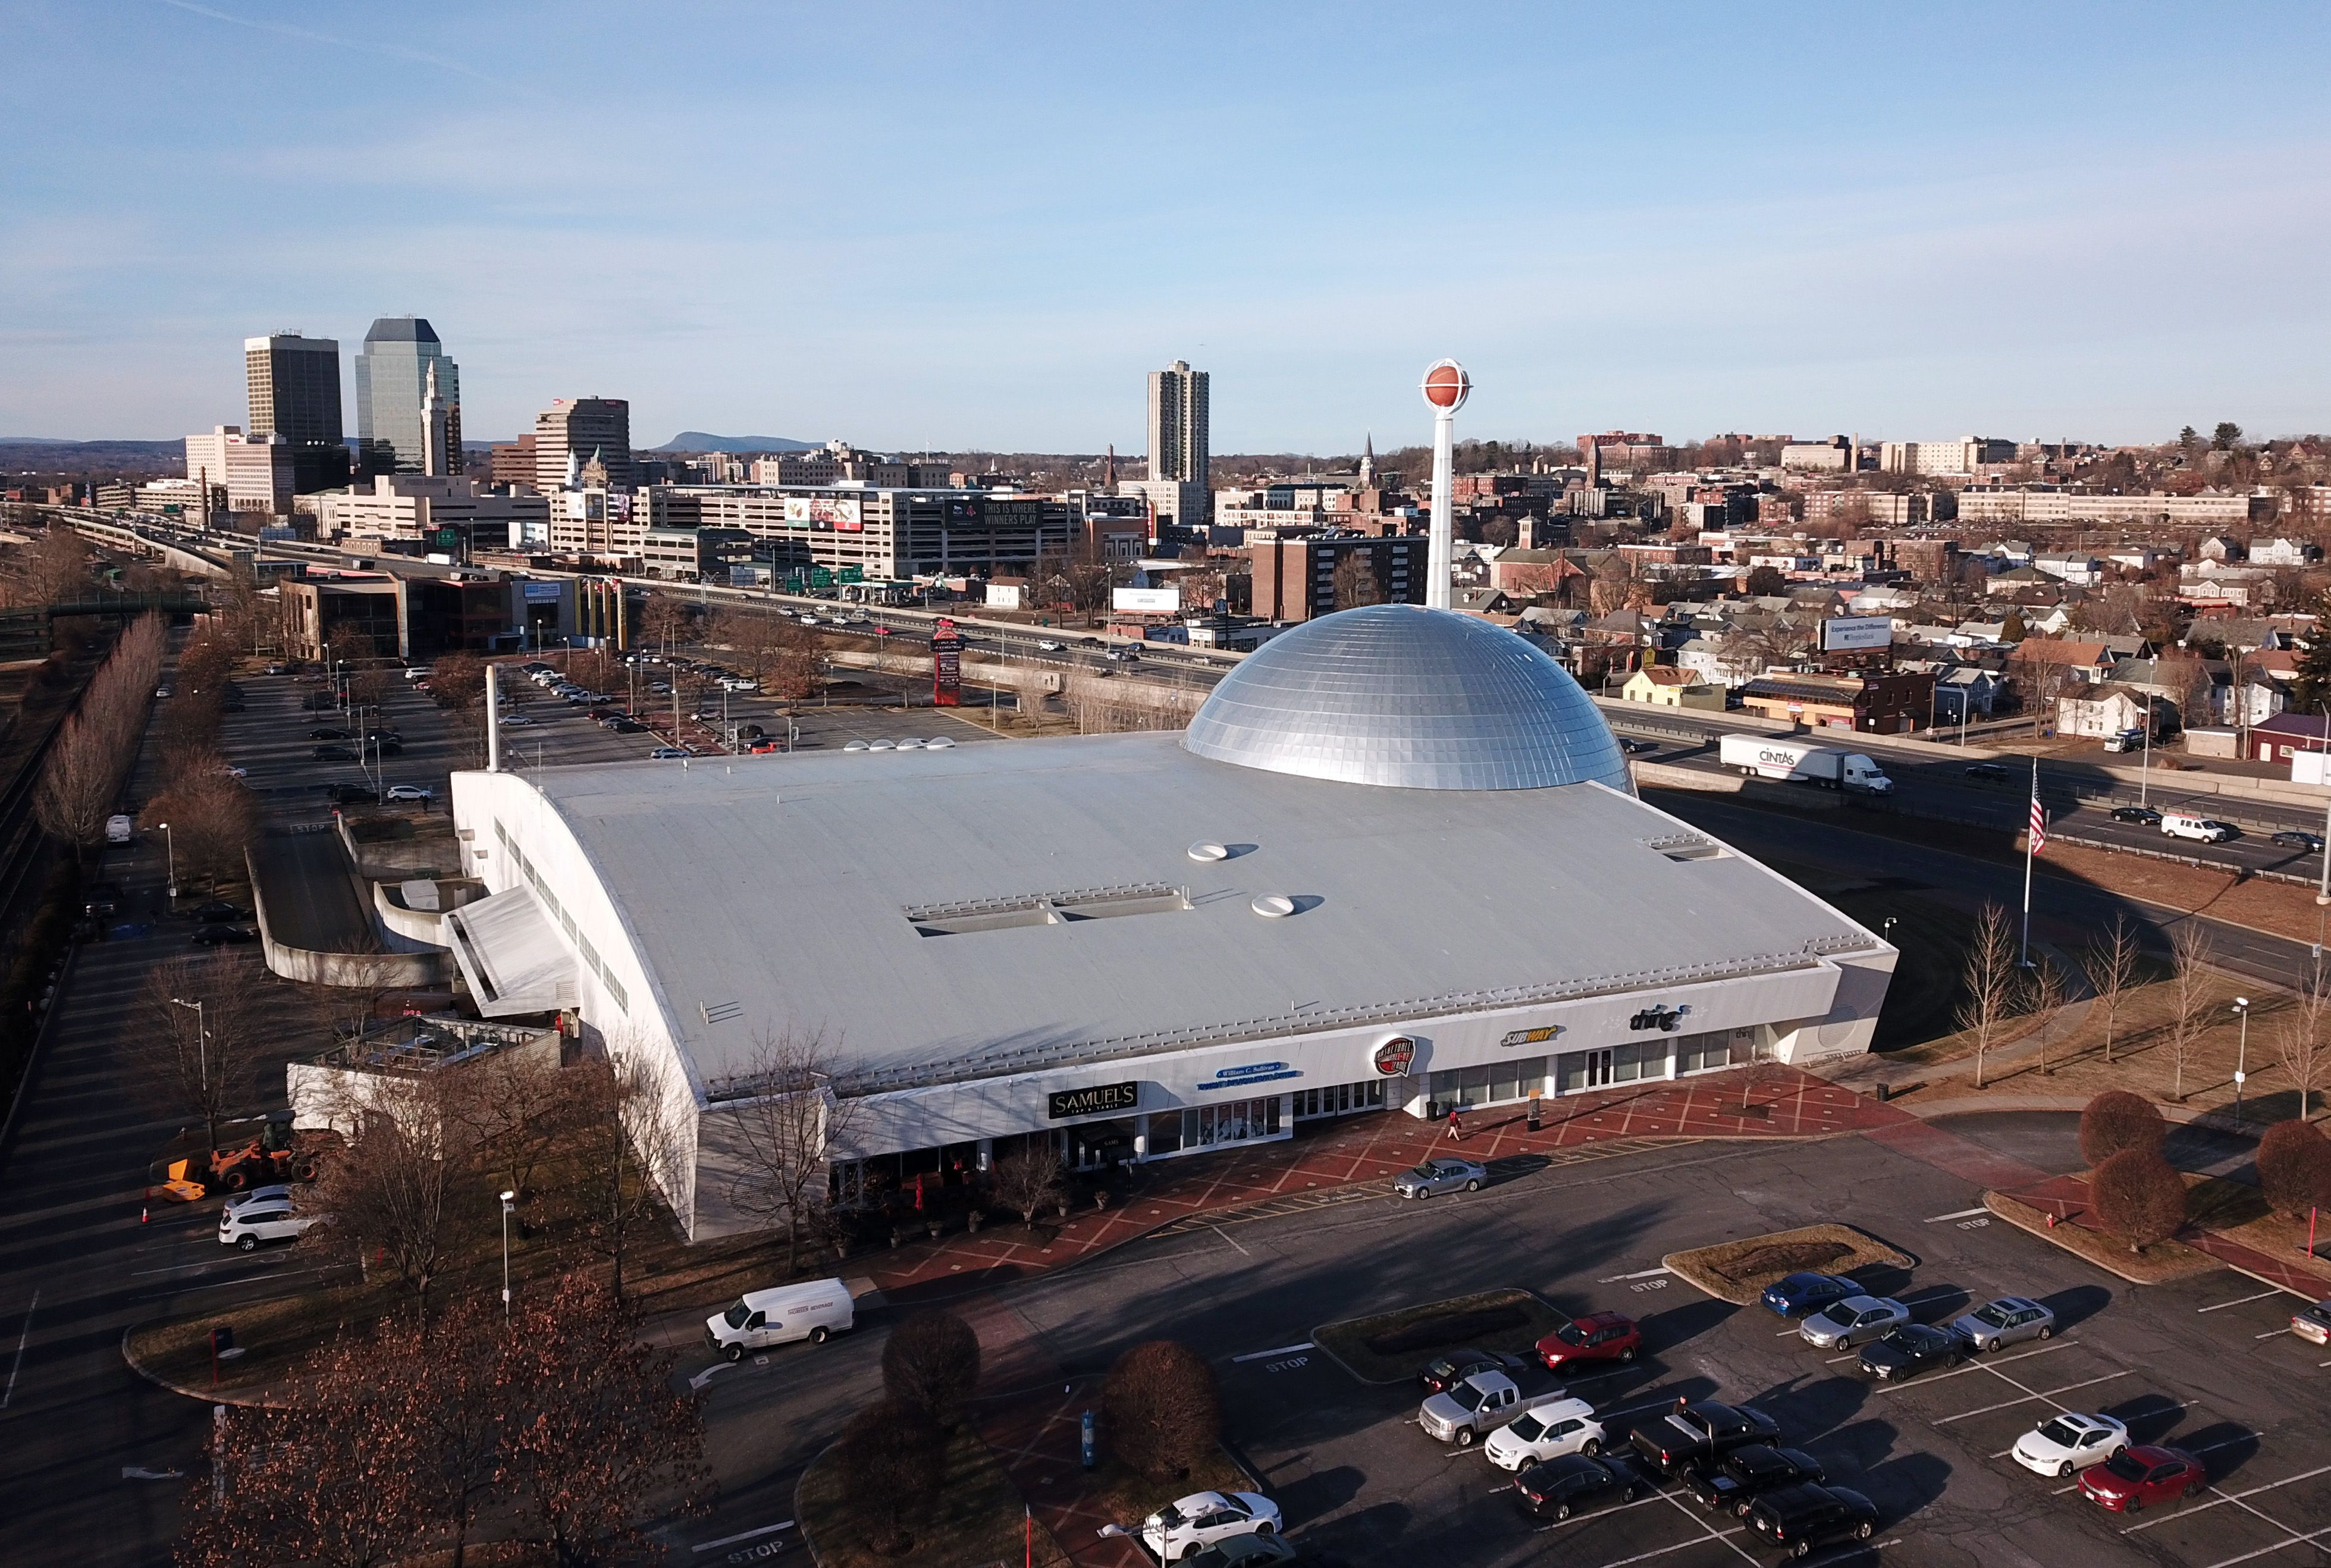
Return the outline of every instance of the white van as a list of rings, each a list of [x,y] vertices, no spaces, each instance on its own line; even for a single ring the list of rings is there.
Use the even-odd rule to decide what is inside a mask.
[[[2160,824],[2160,832],[2166,836],[2213,843],[2224,842],[2235,836],[2236,831],[2231,824],[2187,813],[2172,812],[2164,813]]]
[[[127,845],[132,842],[134,838],[134,822],[132,818],[126,814],[114,814],[108,818],[105,830],[107,842],[110,845]]]
[[[747,1354],[784,1343],[804,1339],[823,1344],[832,1333],[848,1331],[854,1324],[854,1306],[850,1291],[839,1278],[746,1293],[730,1308],[706,1320],[712,1346],[732,1363],[741,1362]]]

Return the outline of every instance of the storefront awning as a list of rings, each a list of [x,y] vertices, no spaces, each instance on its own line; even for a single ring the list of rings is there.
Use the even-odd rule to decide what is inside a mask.
[[[573,958],[530,888],[522,885],[445,914],[444,922],[452,953],[482,1016],[503,1017],[557,1010],[576,1006],[581,998]]]

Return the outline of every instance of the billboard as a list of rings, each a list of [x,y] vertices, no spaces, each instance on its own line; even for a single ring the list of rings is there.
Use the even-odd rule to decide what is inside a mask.
[[[1122,613],[1177,613],[1181,609],[1179,588],[1132,588],[1119,587],[1112,589],[1112,610]]]
[[[1892,639],[1892,622],[1889,617],[1834,617],[1822,622],[1820,647],[1824,651],[1885,650],[1890,647]]]
[[[934,706],[960,706],[960,657],[964,641],[954,622],[941,617],[935,624],[930,644],[934,661]]]
[[[785,515],[788,527],[818,528],[832,531],[862,531],[861,498],[852,496],[832,497],[787,496],[785,499]]]
[[[527,582],[522,584],[523,600],[528,603],[545,602],[555,603],[561,598],[562,584],[557,582]]]
[[[984,497],[973,496],[949,496],[944,503],[943,526],[949,528],[981,527],[984,521]]]

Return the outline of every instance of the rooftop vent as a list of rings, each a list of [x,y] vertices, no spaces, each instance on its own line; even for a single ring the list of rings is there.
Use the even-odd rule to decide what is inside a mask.
[[[1187,857],[1194,861],[1204,863],[1221,861],[1229,857],[1229,851],[1226,845],[1216,842],[1201,841],[1191,844],[1186,851]]]
[[[946,737],[934,737],[925,743],[925,749],[951,749],[957,744],[955,740]]]
[[[1098,919],[1186,910],[1192,907],[1186,889],[1159,885],[1136,885],[973,901],[904,910],[919,936],[930,937],[1029,927],[1070,925]]]
[[[1250,907],[1256,915],[1266,918],[1281,918],[1293,915],[1297,908],[1295,901],[1285,895],[1267,894],[1259,896],[1252,899]]]

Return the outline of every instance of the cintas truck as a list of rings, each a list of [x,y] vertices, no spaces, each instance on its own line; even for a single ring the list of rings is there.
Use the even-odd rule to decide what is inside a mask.
[[[1727,735],[1719,745],[1719,764],[1746,776],[1813,784],[1824,787],[1882,795],[1892,793],[1894,784],[1877,762],[1866,755],[1787,739],[1756,736]]]

